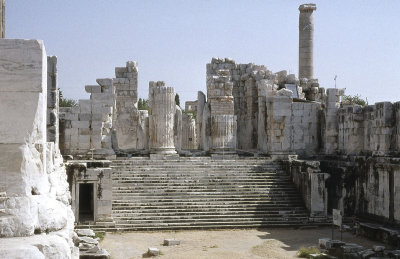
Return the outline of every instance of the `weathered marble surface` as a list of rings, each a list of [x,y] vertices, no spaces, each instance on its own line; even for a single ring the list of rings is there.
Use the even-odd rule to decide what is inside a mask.
[[[174,130],[176,106],[175,101],[175,90],[171,87],[166,87],[164,82],[158,80],[158,82],[149,82],[149,101],[151,109],[149,117],[149,144],[151,152],[160,153],[176,153],[175,146]]]
[[[181,149],[186,150],[194,150],[198,148],[197,140],[196,123],[195,119],[193,118],[192,114],[183,114],[182,117],[182,132],[181,134],[182,138]]]
[[[115,96],[116,108],[113,117],[113,124],[119,150],[128,152],[131,151],[139,151],[148,150],[149,143],[148,142],[148,129],[149,125],[148,116],[148,112],[144,110],[138,110],[137,103],[138,98],[137,91],[138,84],[137,80],[138,76],[138,67],[137,62],[128,61],[125,67],[115,67],[115,77],[113,80],[113,86],[115,90]]]
[[[59,243],[60,249],[56,249],[59,258],[70,258],[74,248],[72,241],[74,218],[69,204],[70,196],[63,161],[58,148],[53,142],[46,142],[47,90],[47,57],[42,40],[16,40],[0,39],[0,108],[2,112],[0,116],[0,216],[0,237],[7,237],[30,236],[40,233],[50,233],[56,231],[63,231],[63,237]],[[8,256],[13,254],[8,245],[4,250],[0,247],[0,254]],[[35,249],[27,248],[33,255],[37,254],[36,258],[42,258]],[[37,246],[46,247],[48,240],[42,239],[43,243],[37,242]],[[10,239],[1,239],[0,243],[8,242]],[[44,252],[54,254],[51,249]],[[55,242],[55,238],[49,242]],[[20,244],[21,248],[26,247]]]
[[[76,247],[71,254],[71,252],[69,243],[64,236],[64,233],[59,232],[57,233],[53,233],[40,235],[36,235],[28,237],[24,237],[4,238],[0,239],[0,258],[17,258],[38,259],[57,258],[64,259],[79,258],[79,251]]]
[[[20,40],[0,39],[0,52],[0,110],[10,112],[2,112],[0,116],[0,133],[0,143],[25,143],[26,138],[33,138],[33,141],[44,144],[46,132],[45,128],[46,124],[39,123],[42,121],[46,122],[46,109],[47,97],[45,89],[47,89],[47,57],[45,53],[43,42],[35,40]],[[24,115],[23,118],[17,115]]]
[[[304,78],[313,79],[313,42],[314,30],[313,13],[316,9],[316,4],[306,4],[298,6],[300,11],[299,18],[299,78]]]
[[[5,38],[5,0],[1,0],[0,3],[0,38]]]
[[[47,141],[56,143],[57,146],[59,142],[59,92],[57,78],[57,56],[48,56],[47,59]]]

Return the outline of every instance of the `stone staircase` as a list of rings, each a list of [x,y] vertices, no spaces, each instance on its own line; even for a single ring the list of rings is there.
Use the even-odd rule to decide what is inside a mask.
[[[96,230],[115,231],[156,230],[230,228],[244,228],[290,226],[305,225],[308,221],[308,213],[304,206],[301,198],[291,181],[290,177],[284,172],[280,163],[265,159],[243,158],[232,160],[213,160],[208,157],[177,158],[165,161],[146,158],[132,158],[128,160],[116,160],[112,161],[113,173],[113,195],[112,212],[115,226],[97,225],[91,227]]]

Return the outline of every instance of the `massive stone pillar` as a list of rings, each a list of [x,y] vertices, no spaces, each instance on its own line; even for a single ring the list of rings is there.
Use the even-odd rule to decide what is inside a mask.
[[[313,79],[313,38],[314,30],[313,15],[313,11],[317,9],[315,4],[304,4],[299,6],[300,15],[299,16],[299,78],[304,78]]]
[[[119,67],[115,68],[115,72],[116,78],[113,79],[113,87],[115,90],[115,112],[113,116],[113,126],[115,133],[119,151],[128,152],[143,151],[148,149],[148,140],[146,132],[147,130],[147,111],[142,110],[138,110],[137,102],[138,98],[137,90],[138,84],[138,66],[136,62],[128,61],[125,67]]]
[[[0,0],[0,38],[5,38],[5,0]]]
[[[166,87],[164,82],[161,81],[157,82],[149,82],[149,101],[150,105],[149,126],[149,135],[150,139],[149,144],[151,153],[172,154],[176,153],[174,142],[174,124],[176,108],[174,87]]]
[[[47,142],[54,142],[58,147],[59,139],[59,92],[57,84],[57,56],[48,56],[47,59]]]
[[[210,106],[211,127],[210,134],[211,146],[210,148],[213,153],[236,152],[237,144],[237,140],[236,136],[237,132],[237,117],[234,113],[234,98],[232,94],[233,85],[230,70],[226,69],[222,69],[219,65],[219,59],[213,59],[212,63],[207,65],[207,88],[208,102]]]
[[[46,142],[47,86],[47,57],[43,42],[38,40],[0,39],[0,112],[0,176],[0,258],[15,258],[16,255],[27,258],[58,258],[78,258],[71,255],[71,251],[79,252],[74,249],[72,239],[74,217],[69,204],[70,195],[68,189],[67,175],[57,146],[52,142]],[[19,240],[12,237],[24,237]]]

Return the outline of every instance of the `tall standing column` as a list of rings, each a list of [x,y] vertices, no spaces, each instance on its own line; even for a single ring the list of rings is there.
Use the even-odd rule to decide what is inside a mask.
[[[149,123],[150,151],[153,153],[170,154],[174,154],[176,153],[174,141],[174,128],[176,105],[174,88],[170,87],[166,87],[164,82],[158,80],[158,82],[149,82],[149,98],[150,108]]]
[[[299,78],[304,78],[313,79],[313,36],[314,32],[313,11],[317,9],[315,4],[304,4],[299,6],[300,15],[299,16]]]
[[[5,38],[5,0],[0,0],[0,38]]]

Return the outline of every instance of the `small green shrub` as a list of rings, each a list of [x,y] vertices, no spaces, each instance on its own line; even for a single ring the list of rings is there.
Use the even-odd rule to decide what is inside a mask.
[[[185,114],[191,114],[193,118],[193,119],[197,119],[196,118],[197,113],[194,111],[189,111],[183,110],[181,111]]]
[[[95,232],[95,237],[93,238],[99,238],[101,242],[104,238],[105,234],[105,232]]]
[[[149,111],[150,107],[149,105],[149,101],[150,100],[146,99],[139,98],[138,103],[138,110],[145,110]]]
[[[348,95],[344,95],[342,98],[342,103],[344,104],[348,104],[353,105],[355,104],[363,106],[368,105],[368,104],[367,100],[365,100],[359,95],[353,95],[355,96]]]
[[[64,98],[62,92],[60,88],[58,88],[59,92],[59,107],[74,107],[78,106],[78,102],[76,100],[67,98]]]
[[[319,249],[315,247],[300,247],[297,253],[297,256],[301,258],[309,258],[309,255],[312,254],[316,254],[320,253]]]

